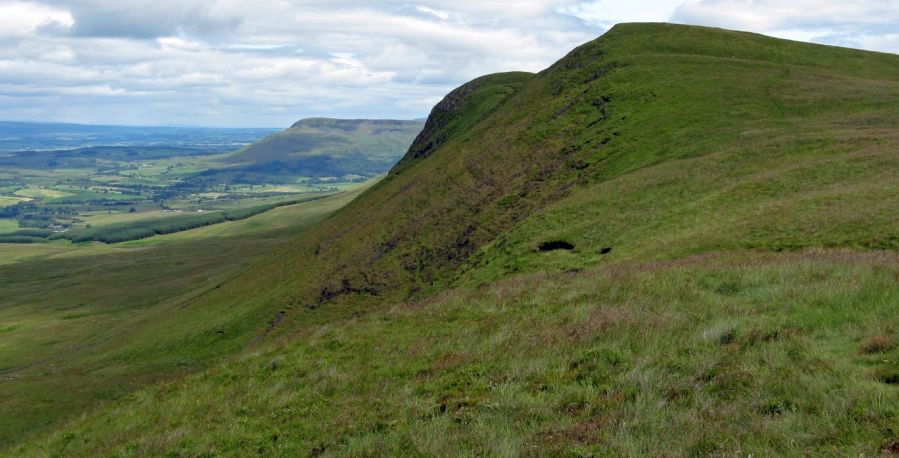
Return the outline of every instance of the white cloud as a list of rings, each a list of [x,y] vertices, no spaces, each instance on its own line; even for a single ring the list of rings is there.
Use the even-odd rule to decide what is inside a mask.
[[[277,50],[290,47],[290,44],[244,44],[239,43],[235,44],[232,44],[225,46],[228,49],[242,51],[270,51]]]
[[[450,15],[447,11],[441,10],[436,9],[425,6],[420,5],[416,7],[417,11],[421,13],[433,16],[442,20],[446,20],[449,19]]]
[[[899,0],[857,0],[852,2],[827,0],[792,0],[788,2],[777,0],[688,0],[676,10],[675,17],[682,20],[726,27],[750,30],[769,30],[788,29],[798,27],[848,27],[885,25],[895,27],[899,21]]]
[[[858,47],[866,49],[875,49],[895,53],[899,53],[899,33],[886,33],[888,34],[874,35],[861,34],[853,39],[854,44]]]
[[[899,0],[857,0],[852,2],[829,0],[792,0],[788,2],[776,0],[688,0],[678,7],[672,18],[676,21],[758,32],[781,38],[891,52],[896,52],[899,48],[894,37],[899,33]]]
[[[75,22],[70,12],[35,3],[15,1],[9,2],[0,2],[0,36],[20,36],[32,34],[40,28],[54,26],[69,28],[73,26]]]
[[[637,2],[630,0],[598,0],[560,7],[559,12],[576,17],[588,23],[607,28],[615,24],[625,22],[661,22],[668,21],[677,8],[682,2],[681,0],[645,0]]]
[[[796,39],[890,51],[899,51],[899,0],[840,2],[833,0],[648,0],[639,2],[622,0],[259,0],[250,5],[242,0],[65,0],[0,1],[0,119],[55,119],[81,122],[228,125],[286,125],[304,116],[387,117],[421,117],[446,91],[484,73],[512,70],[540,71],[577,45],[596,37],[616,22],[676,21],[748,30]]]
[[[161,37],[156,39],[162,49],[167,50],[175,50],[195,52],[207,50],[208,46],[203,43],[179,37]]]

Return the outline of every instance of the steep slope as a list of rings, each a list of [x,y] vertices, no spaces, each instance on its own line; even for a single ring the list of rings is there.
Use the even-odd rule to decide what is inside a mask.
[[[21,455],[200,454],[576,454],[875,454],[895,446],[899,404],[896,330],[886,324],[897,309],[899,182],[899,60],[897,56],[797,43],[731,31],[685,26],[633,24],[618,26],[536,75],[517,73],[481,77],[453,92],[437,105],[404,159],[380,183],[270,259],[191,304],[212,318],[196,325],[196,339],[178,342],[188,348],[216,329],[215,311],[247,308],[269,314],[271,322],[248,352],[202,373],[145,391],[15,451]]]
[[[288,129],[273,134],[244,148],[227,159],[231,163],[253,164],[249,171],[282,170],[306,176],[339,176],[347,174],[359,174],[366,175],[384,173],[398,160],[421,129],[422,123],[418,121],[388,120],[353,120],[318,118],[300,120]]]
[[[313,236],[297,244],[293,258],[302,261],[319,280],[311,282],[301,275],[294,298],[301,305],[315,305],[340,293],[413,291],[443,280],[481,247],[488,247],[473,262],[489,264],[487,280],[520,270],[542,269],[559,257],[561,269],[620,258],[647,259],[685,255],[722,248],[798,248],[812,246],[896,247],[897,229],[890,216],[895,213],[894,148],[899,116],[896,56],[802,44],[732,32],[659,25],[620,27],[582,47],[537,76],[497,75],[472,82],[478,88],[441,128],[425,129],[433,139],[418,139],[403,162],[368,195],[349,206]],[[575,234],[576,253],[553,252],[546,256],[536,249],[541,242]],[[691,243],[659,243],[659,238],[689,238]],[[433,127],[443,111],[439,105],[428,124]],[[631,237],[631,248],[610,235]],[[279,271],[296,272],[301,266],[289,266]],[[422,155],[430,142],[440,146]],[[518,265],[534,259],[530,268]],[[599,254],[611,246],[609,257]],[[564,231],[576,224],[573,234]]]

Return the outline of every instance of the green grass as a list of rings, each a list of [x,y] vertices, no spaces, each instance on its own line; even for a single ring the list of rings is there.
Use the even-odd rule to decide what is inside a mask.
[[[37,198],[50,199],[66,197],[73,194],[53,189],[39,188],[24,188],[15,192],[16,197],[17,196],[35,199]]]
[[[0,218],[0,234],[18,231],[19,227],[17,220],[10,218]]]
[[[364,191],[377,182],[377,178],[349,191],[337,194],[330,198],[305,201],[298,204],[277,207],[273,209],[246,219],[230,221],[181,232],[156,236],[139,240],[120,243],[114,246],[121,248],[141,247],[162,244],[178,243],[191,240],[221,238],[288,231],[292,228],[309,220],[314,220],[322,215],[333,213],[351,201]]]
[[[26,202],[30,200],[29,198],[21,197],[4,196],[0,196],[0,207],[10,206],[17,204],[21,202]]]
[[[38,259],[63,254],[71,253],[72,249],[66,244],[48,244],[44,243],[36,244],[16,244],[0,243],[0,265],[15,264],[27,260]],[[84,249],[93,251],[93,247],[84,247]]]
[[[88,190],[76,190],[72,189],[67,195],[60,195],[46,200],[47,203],[60,205],[69,204],[81,204],[97,202],[133,201],[140,198],[136,196],[112,192],[108,192],[110,193]]]
[[[875,456],[899,443],[897,329],[891,322],[899,305],[897,244],[899,116],[899,56],[818,46],[714,29],[656,24],[619,26],[538,74],[509,73],[480,78],[456,90],[435,107],[423,133],[397,168],[361,196],[181,308],[163,308],[159,319],[108,354],[169,381],[133,392],[148,380],[115,372],[127,386],[106,397],[116,400],[78,418],[73,417],[96,404],[86,401],[66,411],[71,422],[11,449],[16,456],[477,455],[640,456],[644,455]],[[35,407],[36,380],[65,381],[40,364],[27,372],[32,379],[12,383],[20,411]],[[79,390],[105,374],[105,366],[80,360],[67,368],[87,378],[66,382]],[[557,241],[570,243],[572,250],[540,251],[541,244]],[[67,300],[57,306],[74,314],[86,305]],[[46,410],[33,414],[46,424],[61,418]],[[29,325],[10,322],[10,337]],[[10,420],[1,430],[12,430],[21,422]],[[21,310],[37,311],[34,299]]]
[[[239,350],[269,318],[255,311],[252,299],[239,308],[210,309],[190,306],[198,299],[213,292],[247,266],[272,253],[286,241],[345,204],[365,188],[324,199],[286,206],[243,220],[128,243],[111,245],[93,244],[75,246],[56,243],[29,245],[0,244],[0,290],[4,295],[0,319],[0,408],[5,413],[0,419],[0,446],[46,428],[56,422],[121,396],[152,381],[201,367],[215,357]],[[198,337],[204,341],[202,350],[185,345]],[[256,305],[262,305],[266,294],[257,291]]]
[[[876,456],[895,439],[895,421],[899,415],[899,389],[884,382],[882,374],[897,374],[899,347],[891,344],[864,351],[872,338],[894,343],[899,336],[891,325],[899,298],[894,281],[899,271],[895,253],[859,254],[849,251],[809,251],[796,254],[713,255],[665,263],[612,266],[579,273],[514,277],[484,288],[447,291],[432,299],[359,314],[363,304],[349,305],[343,318],[306,327],[288,344],[254,351],[200,374],[142,391],[28,447],[12,451],[18,456],[179,455],[241,456],[250,453],[271,456],[322,454],[327,456],[474,455],[513,456],[557,454],[579,456],[711,455],[800,456]]]
[[[153,209],[149,210],[132,213],[124,212],[97,212],[81,214],[79,217],[83,220],[86,225],[97,226],[103,226],[111,224],[117,224],[135,222],[143,220],[171,217],[180,215],[180,213],[166,212],[161,209]]]
[[[144,218],[118,223],[113,223],[98,227],[86,227],[52,235],[51,239],[66,239],[76,243],[92,241],[98,241],[106,243],[116,243],[147,238],[155,236],[185,231],[201,227],[219,224],[229,221],[238,221],[280,207],[332,197],[335,193],[317,193],[317,194],[271,203],[244,207],[231,210],[185,214],[179,214],[157,218]]]

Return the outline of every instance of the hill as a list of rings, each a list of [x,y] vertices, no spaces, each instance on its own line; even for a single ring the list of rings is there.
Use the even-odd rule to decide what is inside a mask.
[[[161,455],[545,455],[874,455],[898,448],[899,350],[893,319],[899,303],[897,158],[899,113],[899,56],[806,44],[717,29],[659,24],[626,24],[576,49],[540,74],[512,73],[481,77],[452,92],[434,108],[419,137],[388,176],[338,212],[300,234],[273,256],[190,302],[190,310],[203,316],[184,339],[156,346],[156,352],[202,351],[218,331],[243,333],[228,345],[246,342],[246,350],[200,372],[142,390],[11,450],[19,456]],[[236,309],[269,316],[268,325],[252,329],[217,316]]]
[[[313,118],[299,121],[288,129],[268,136],[246,147],[227,158],[227,162],[243,165],[247,172],[312,176],[310,177],[355,175],[371,176],[388,171],[403,154],[422,127],[421,121],[381,120],[354,120]]]

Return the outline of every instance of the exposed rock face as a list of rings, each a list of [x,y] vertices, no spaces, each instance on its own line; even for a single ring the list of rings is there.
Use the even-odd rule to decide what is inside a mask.
[[[478,79],[462,86],[451,92],[432,109],[424,128],[412,144],[401,162],[426,157],[446,140],[446,133],[442,131],[450,121],[454,113],[480,84]]]
[[[463,85],[449,93],[437,104],[433,108],[422,131],[416,138],[399,164],[405,163],[411,160],[426,157],[446,140],[447,134],[444,130],[453,118],[457,110],[463,106],[471,94],[480,86],[484,79],[479,78]]]

